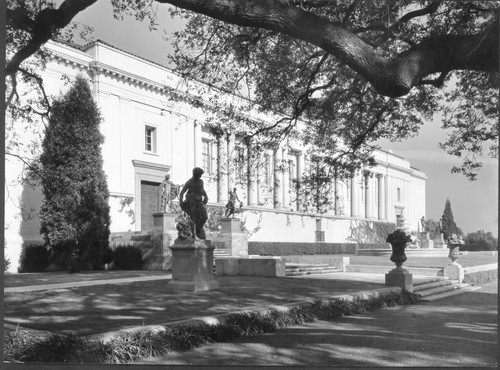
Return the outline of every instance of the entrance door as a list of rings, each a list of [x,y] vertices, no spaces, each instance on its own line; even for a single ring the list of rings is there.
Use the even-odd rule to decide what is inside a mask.
[[[159,212],[160,203],[159,199],[160,183],[141,181],[141,231],[147,231],[152,230],[153,226],[153,213]]]

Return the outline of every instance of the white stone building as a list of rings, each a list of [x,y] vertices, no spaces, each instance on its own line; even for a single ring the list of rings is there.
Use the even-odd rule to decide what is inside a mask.
[[[180,77],[169,69],[99,41],[80,49],[50,41],[46,46],[52,56],[43,73],[48,94],[58,94],[66,89],[63,76],[74,78],[78,73],[88,78],[104,119],[101,129],[105,139],[102,149],[110,194],[111,218],[111,232],[148,230],[152,224],[152,214],[159,211],[159,185],[168,171],[174,184],[181,184],[191,177],[191,169],[197,165],[205,170],[204,179],[210,204],[226,205],[229,190],[235,185],[246,210],[242,217],[252,241],[314,242],[319,239],[328,242],[344,243],[353,241],[353,230],[362,223],[369,226],[374,222],[397,222],[402,218],[411,230],[417,231],[420,218],[425,215],[425,195],[426,177],[424,173],[410,166],[409,161],[388,152],[378,151],[374,155],[378,166],[370,169],[371,176],[358,175],[347,183],[337,182],[336,187],[340,203],[337,212],[322,215],[306,214],[297,209],[294,192],[289,179],[299,179],[308,164],[305,148],[299,144],[289,143],[267,157],[267,167],[259,182],[254,181],[238,186],[236,171],[218,176],[221,159],[236,149],[234,137],[227,142],[218,142],[211,136],[202,110],[183,103],[174,103],[166,99],[173,90],[186,95]],[[16,269],[22,242],[26,240],[39,240],[37,215],[41,191],[17,184],[15,180],[22,169],[22,163],[7,157],[6,164],[7,183],[5,208],[6,224],[6,253],[12,262],[11,271]],[[282,160],[287,161],[287,172],[274,171],[274,165]],[[273,187],[275,175],[280,181]]]

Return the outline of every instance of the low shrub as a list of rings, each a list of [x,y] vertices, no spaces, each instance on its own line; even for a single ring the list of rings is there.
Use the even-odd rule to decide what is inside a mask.
[[[113,252],[113,256],[114,266],[115,269],[130,270],[142,270],[143,260],[141,247],[131,244],[125,245],[117,245]]]
[[[479,271],[465,274],[463,282],[472,285],[480,285],[491,282],[492,281],[497,281],[498,279],[498,269],[495,269],[491,270]]]
[[[277,242],[248,242],[248,253],[265,256],[275,256],[298,255],[335,254],[356,254],[357,243],[311,243]]]
[[[123,334],[106,343],[99,340],[78,338],[73,334],[67,335],[53,334],[48,337],[39,337],[20,332],[4,333],[4,362],[55,362],[78,363],[130,363],[141,359],[163,355],[171,351],[181,351],[188,350],[214,342],[221,342],[245,336],[250,336],[273,332],[279,328],[311,322],[320,319],[329,320],[346,315],[352,315],[375,310],[379,308],[400,305],[412,304],[418,302],[418,296],[412,293],[392,294],[365,300],[357,299],[351,301],[339,299],[321,300],[307,307],[296,306],[287,311],[272,310],[266,313],[241,313],[229,315],[223,324],[211,325],[205,323],[168,326],[163,330],[155,332],[141,331]]]
[[[6,257],[5,256],[4,254],[4,272],[8,270],[11,264],[10,259]]]
[[[47,247],[42,243],[27,244],[25,243],[22,248],[18,270],[19,273],[38,272],[42,272],[49,266],[50,262],[50,253]]]

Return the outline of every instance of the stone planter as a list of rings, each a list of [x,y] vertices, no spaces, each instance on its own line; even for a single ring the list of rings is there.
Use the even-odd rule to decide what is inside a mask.
[[[449,255],[447,256],[451,259],[452,263],[458,263],[456,262],[459,258],[459,250],[460,244],[450,244],[448,245],[449,251]]]
[[[405,252],[406,242],[402,243],[395,243],[391,244],[392,249],[392,253],[390,257],[390,260],[395,263],[398,268],[400,268],[407,259]]]

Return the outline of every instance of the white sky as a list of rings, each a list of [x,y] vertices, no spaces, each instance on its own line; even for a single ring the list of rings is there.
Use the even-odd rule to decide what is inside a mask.
[[[440,121],[428,122],[421,130],[418,137],[399,143],[383,142],[383,149],[388,150],[409,160],[412,166],[424,171],[428,177],[426,191],[426,219],[439,220],[443,212],[446,198],[450,199],[455,222],[466,233],[482,229],[498,235],[498,161],[486,158],[483,162],[484,166],[475,182],[469,182],[464,176],[450,173],[452,166],[460,163],[460,161],[448,155],[438,147],[438,143],[444,141],[445,133],[440,127]],[[180,27],[180,23],[169,16],[165,6],[158,6],[158,31],[149,32],[147,22],[140,23],[132,18],[119,21],[113,19],[112,9],[109,1],[99,1],[76,17],[75,21],[94,27],[93,36],[119,48],[163,65],[167,64],[166,56],[170,49],[168,43],[163,40],[164,29],[171,33]]]

